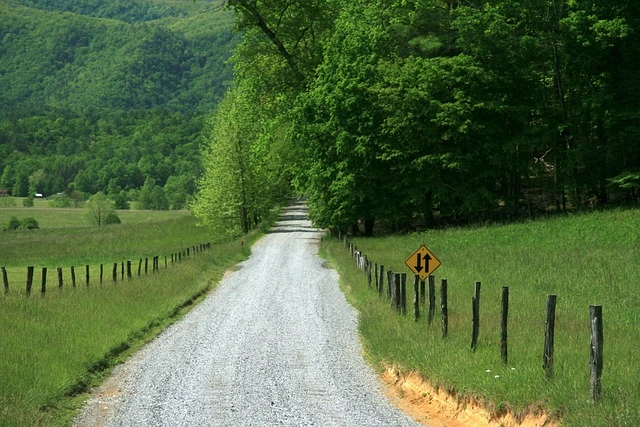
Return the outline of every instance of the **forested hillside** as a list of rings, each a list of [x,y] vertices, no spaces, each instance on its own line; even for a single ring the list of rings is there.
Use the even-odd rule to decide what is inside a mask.
[[[308,194],[312,217],[317,225],[349,230],[358,223],[370,235],[378,223],[395,230],[471,221],[514,218],[551,212],[561,212],[637,201],[640,176],[640,75],[637,71],[640,52],[640,3],[623,0],[404,0],[270,1],[229,0],[236,8],[236,21],[246,32],[233,58],[235,65],[234,87],[216,114],[225,118],[210,137],[210,150],[229,154],[226,159],[209,155],[197,212],[209,223],[221,223],[220,216],[207,209],[216,204],[218,211],[236,211],[236,221],[243,224],[263,208],[265,187],[257,182],[275,183],[271,193],[280,191],[279,179],[292,180],[301,193]],[[280,164],[265,166],[254,152],[279,153]],[[212,184],[225,176],[232,184],[227,192]],[[254,126],[235,126],[249,121]],[[246,104],[259,108],[237,108]]]
[[[94,193],[98,191],[117,193],[123,191],[131,197],[148,181],[172,191],[192,193],[201,168],[198,157],[199,137],[205,121],[203,117],[212,110],[224,94],[231,78],[231,69],[227,61],[239,38],[233,31],[233,15],[222,0],[185,2],[155,0],[73,1],[9,0],[0,4],[0,188],[20,197],[34,191],[48,195],[60,192]]]

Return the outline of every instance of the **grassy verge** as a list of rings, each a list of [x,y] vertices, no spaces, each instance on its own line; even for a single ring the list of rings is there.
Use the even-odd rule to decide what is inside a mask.
[[[82,279],[76,288],[66,285],[61,291],[53,287],[43,299],[37,293],[28,298],[21,292],[12,292],[0,298],[0,324],[2,328],[2,344],[0,348],[0,425],[68,425],[82,400],[82,393],[129,353],[141,346],[178,317],[218,282],[225,270],[247,257],[251,244],[262,235],[264,228],[241,240],[215,243],[211,250],[201,252],[167,268],[161,263],[160,271],[114,283],[109,279],[102,285],[84,286]],[[190,230],[187,234],[198,238],[190,244],[206,241],[203,230],[195,227],[192,220],[187,226],[178,220],[179,225],[159,222],[151,238],[142,227],[128,229],[128,236],[110,251],[88,245],[89,252],[102,254],[112,259],[135,253],[142,249],[157,254],[164,247],[172,246],[173,251],[180,250],[182,246],[175,247],[185,236],[175,236],[186,229]],[[76,249],[71,253],[56,249],[55,238],[48,242],[50,234],[46,229],[33,232],[21,232],[15,234],[33,240],[25,249],[46,245],[55,253],[45,259],[57,265],[71,265],[81,259],[96,259],[98,255],[87,255]],[[58,235],[58,246],[66,244],[65,235],[73,235],[73,228]],[[33,256],[16,254],[10,259],[16,265]],[[103,228],[92,230],[91,239],[104,233],[110,233]]]
[[[636,329],[640,316],[639,270],[640,252],[640,210],[626,210],[487,228],[442,230],[404,236],[353,240],[357,247],[371,260],[394,270],[409,272],[403,261],[424,242],[443,264],[436,272],[438,296],[440,278],[447,277],[449,285],[449,337],[441,338],[439,309],[433,325],[427,325],[424,317],[415,323],[410,313],[406,318],[393,313],[385,299],[378,298],[373,290],[368,288],[363,275],[357,271],[342,243],[329,239],[324,242],[323,251],[339,270],[347,297],[360,313],[360,328],[367,355],[375,365],[396,364],[407,370],[418,371],[433,384],[482,400],[496,411],[507,409],[522,413],[533,408],[541,408],[562,417],[563,425],[582,426],[640,425],[638,402],[640,398],[640,366],[637,362],[640,339]],[[602,304],[605,332],[603,387],[603,401],[597,405],[589,401],[589,332],[588,309],[590,304]],[[547,294],[557,294],[555,376],[552,380],[545,379],[541,366],[543,349]],[[510,286],[509,331],[509,364],[503,367],[500,358],[500,302],[502,286]],[[482,281],[480,341],[476,353],[470,350],[471,324],[471,302],[475,281]]]

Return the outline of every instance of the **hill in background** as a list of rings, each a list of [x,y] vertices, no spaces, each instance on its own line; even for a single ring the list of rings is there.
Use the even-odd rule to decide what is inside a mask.
[[[0,187],[17,196],[26,196],[32,189],[47,194],[76,191],[86,193],[101,191],[114,193],[140,189],[148,179],[162,188],[169,182],[181,181],[184,192],[193,192],[195,178],[199,173],[197,146],[204,121],[202,116],[214,109],[231,79],[231,66],[226,62],[239,37],[233,32],[233,12],[223,7],[224,1],[117,0],[106,2],[94,0],[22,0],[4,2],[0,9],[0,177]]]

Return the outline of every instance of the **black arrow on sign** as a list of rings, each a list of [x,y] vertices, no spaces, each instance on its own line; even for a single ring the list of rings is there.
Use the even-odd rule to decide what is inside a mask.
[[[423,267],[422,265],[422,261],[423,257],[426,262],[425,269],[425,271],[429,271],[429,261],[432,259],[428,253],[426,253],[423,255],[419,253],[417,254],[417,263],[415,267],[416,271],[419,273],[421,272]]]

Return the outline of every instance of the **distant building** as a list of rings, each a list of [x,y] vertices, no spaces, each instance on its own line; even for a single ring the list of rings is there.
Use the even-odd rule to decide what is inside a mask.
[[[38,198],[42,198],[44,197],[43,194],[39,193],[35,193],[35,197]]]

